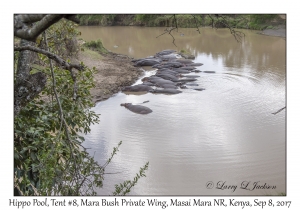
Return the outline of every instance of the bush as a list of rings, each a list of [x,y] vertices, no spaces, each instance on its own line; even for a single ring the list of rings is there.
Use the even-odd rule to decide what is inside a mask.
[[[266,14],[264,15],[260,14],[256,14],[254,15],[250,15],[250,21],[257,24],[261,24],[266,23],[272,20],[278,16],[275,14]]]
[[[95,41],[93,41],[87,42],[83,45],[91,49],[99,52],[104,54],[108,53],[108,50],[104,48],[104,47],[101,40],[99,39]]]

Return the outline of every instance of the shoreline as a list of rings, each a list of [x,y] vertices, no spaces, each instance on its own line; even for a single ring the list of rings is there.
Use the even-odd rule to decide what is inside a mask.
[[[284,26],[280,26],[276,29],[266,29],[258,33],[260,34],[270,36],[272,36],[286,38],[286,27]]]
[[[122,86],[129,86],[136,82],[141,75],[145,72],[139,67],[134,67],[131,61],[133,59],[125,55],[110,52],[104,55],[97,52],[89,49],[85,49],[85,51],[79,53],[77,60],[81,61],[90,68],[96,67],[96,72],[94,76],[95,87],[90,90],[95,105],[99,102],[108,99],[112,96],[120,91]]]
[[[95,105],[99,102],[103,101],[108,99],[121,90],[121,87],[129,86],[135,83],[143,73],[145,71],[140,67],[134,67],[131,61],[135,58],[131,58],[125,55],[109,52],[106,54],[100,54],[99,52],[88,49],[83,52],[79,52],[78,57],[76,60],[81,61],[90,68],[96,67],[96,72],[94,76],[95,88],[91,89],[92,99]],[[281,37],[286,39],[286,30],[285,26],[282,26],[277,29],[266,29],[258,33],[262,35]]]

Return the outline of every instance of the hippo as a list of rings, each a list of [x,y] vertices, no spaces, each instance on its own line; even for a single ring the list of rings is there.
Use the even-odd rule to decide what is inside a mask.
[[[164,79],[169,80],[173,82],[179,82],[178,78],[175,76],[170,74],[164,73],[159,73],[155,75]]]
[[[182,74],[187,73],[192,73],[190,71],[179,68],[174,68],[171,70],[179,73],[184,73]]]
[[[159,56],[172,54],[173,53],[177,51],[174,50],[163,50],[163,51],[156,53],[155,56]]]
[[[202,71],[195,69],[196,70],[191,70],[191,72],[193,72],[197,73],[202,72]]]
[[[176,94],[181,93],[183,92],[179,90],[166,88],[167,89],[154,89],[149,91],[149,92],[154,93],[159,93],[172,94]]]
[[[196,88],[193,90],[202,91],[206,89],[203,88]]]
[[[192,70],[196,69],[196,67],[190,66],[183,66],[185,67],[180,67],[180,69],[188,70]]]
[[[179,82],[184,82],[182,83],[188,82],[197,81],[197,79],[189,78],[185,78],[187,79],[180,79]]]
[[[148,57],[140,59],[132,59],[131,62],[136,62],[147,59],[153,59],[156,57],[152,56],[148,56]]]
[[[175,54],[170,54],[166,55],[159,55],[158,57],[162,59],[163,61],[167,61],[173,59],[177,59],[177,55]]]
[[[173,60],[163,63],[164,64],[179,65],[177,66],[181,67],[179,66],[184,66],[184,64],[180,62],[177,62],[176,60]]]
[[[186,83],[187,86],[200,86],[198,84],[194,83]]]
[[[176,76],[180,76],[180,73],[179,72],[167,69],[164,70],[160,69],[161,70],[158,70],[156,74],[164,74],[165,73],[170,74]]]
[[[131,111],[138,114],[148,114],[152,112],[153,112],[150,108],[140,105],[132,105],[132,103],[123,103],[119,106],[123,106],[125,107]]]
[[[152,66],[160,63],[162,61],[158,59],[144,59],[139,61],[138,61],[133,65],[136,66]]]
[[[130,86],[126,86],[121,89],[123,91],[138,92],[140,92],[152,90],[153,89],[149,86],[140,84],[138,85]]]
[[[196,78],[201,76],[193,75],[182,75],[183,77],[192,78]]]
[[[177,62],[166,62],[168,63],[164,63],[153,65],[152,68],[159,68],[157,69],[166,68],[179,68],[184,66],[184,64]]]
[[[156,84],[149,82],[146,81],[142,83],[142,85],[153,86]]]
[[[177,59],[173,61],[179,62],[185,64],[189,64],[193,63],[193,61],[186,59]]]
[[[189,64],[185,64],[188,66],[193,66],[191,67],[196,66],[202,66],[204,64],[200,63],[191,63]]]
[[[157,84],[157,86],[162,88],[169,89],[178,89],[178,86],[170,84],[159,83],[161,84]]]
[[[152,77],[146,77],[141,80],[143,81],[147,81],[153,83],[157,85],[162,84],[170,84],[175,85],[177,84],[169,80],[164,79],[160,77],[154,76],[150,76]]]
[[[202,71],[205,73],[215,73],[215,71]]]

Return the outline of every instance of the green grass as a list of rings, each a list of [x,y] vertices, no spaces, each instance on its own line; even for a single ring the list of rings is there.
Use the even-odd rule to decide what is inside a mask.
[[[102,44],[101,40],[95,40],[97,41],[92,41],[84,43],[84,46],[92,50],[97,51],[102,54],[107,54],[108,52],[108,50],[104,48],[103,44]]]

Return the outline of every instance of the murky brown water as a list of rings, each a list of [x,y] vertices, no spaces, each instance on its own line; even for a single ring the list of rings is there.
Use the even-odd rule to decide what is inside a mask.
[[[102,116],[100,124],[92,126],[92,132],[86,136],[85,146],[93,149],[89,150],[100,164],[105,162],[119,141],[123,142],[118,153],[107,168],[107,173],[118,173],[106,175],[104,187],[98,194],[112,194],[115,185],[127,179],[131,179],[148,160],[150,163],[146,178],[142,178],[132,191],[130,195],[275,195],[286,192],[286,141],[285,110],[275,115],[270,114],[285,106],[286,55],[285,40],[281,38],[259,35],[254,31],[245,31],[246,37],[242,45],[236,42],[228,30],[201,29],[201,36],[193,29],[180,29],[178,34],[175,34],[177,48],[173,45],[171,36],[156,37],[164,32],[164,28],[120,27],[79,27],[85,40],[101,39],[107,49],[136,58],[146,57],[164,49],[188,49],[196,55],[195,62],[205,63],[197,69],[205,71],[215,71],[215,74],[198,73],[198,87],[207,89],[201,92],[190,89],[186,89],[179,95],[154,95],[150,93],[139,95],[129,95],[119,93],[106,101],[100,103],[93,109]],[[137,104],[147,100],[151,101],[144,105],[152,109],[153,113],[146,115],[140,115],[130,112],[119,104],[128,102]],[[153,70],[147,70],[146,74],[155,74]],[[267,190],[266,186],[277,187]],[[241,184],[249,190],[241,189]],[[266,185],[259,189],[258,185]],[[258,186],[253,189],[256,181]]]

